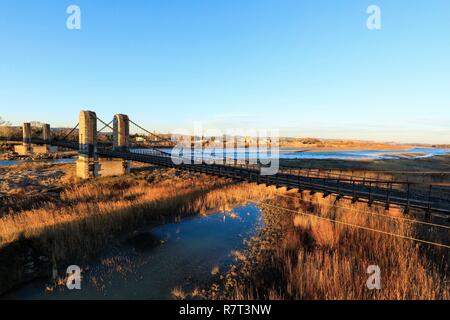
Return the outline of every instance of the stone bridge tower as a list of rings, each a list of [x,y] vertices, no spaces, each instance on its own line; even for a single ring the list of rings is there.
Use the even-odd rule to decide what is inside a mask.
[[[128,152],[130,147],[129,126],[129,119],[127,115],[119,114],[115,114],[113,121],[113,150],[120,152]],[[131,165],[131,161],[125,160],[121,160],[122,168],[122,172],[119,174],[126,174],[130,173]]]
[[[77,176],[83,179],[98,177],[100,168],[97,152],[97,118],[95,112],[89,111],[80,111],[79,128],[79,157],[76,163],[76,168]]]
[[[45,141],[50,142],[51,140],[51,134],[50,125],[48,124],[44,124],[42,128],[42,139]]]
[[[23,128],[22,145],[18,145],[14,147],[16,153],[23,156],[27,156],[31,154],[32,153],[31,134],[32,132],[31,127],[31,123],[23,123]]]

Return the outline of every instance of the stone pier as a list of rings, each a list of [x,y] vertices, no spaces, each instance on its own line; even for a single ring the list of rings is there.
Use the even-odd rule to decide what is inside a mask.
[[[128,151],[129,145],[129,119],[127,115],[117,114],[113,120],[113,149],[116,151]]]
[[[23,126],[23,144],[18,146],[15,146],[15,152],[19,154],[19,155],[26,156],[30,155],[32,151],[31,140],[31,124],[29,123],[24,123]]]
[[[24,123],[23,126],[23,145],[29,147],[31,147],[31,124],[29,123]]]
[[[76,168],[77,176],[83,179],[87,179],[99,176],[100,166],[97,153],[97,120],[95,112],[89,111],[80,111],[79,128],[79,157],[76,163]]]
[[[130,143],[129,132],[129,119],[127,115],[119,114],[114,116],[113,123],[113,150],[120,152],[128,152]],[[131,161],[119,159],[100,159],[101,169],[100,176],[111,176],[124,175],[130,173],[131,167]]]
[[[33,148],[33,153],[40,154],[44,154],[57,152],[58,148],[56,146],[46,145],[34,145]],[[51,139],[51,134],[50,125],[48,124],[44,124],[42,128],[42,140],[47,141],[45,142],[50,142],[52,138]]]
[[[44,124],[42,130],[42,139],[45,141],[51,141],[51,134],[50,125],[48,124]]]

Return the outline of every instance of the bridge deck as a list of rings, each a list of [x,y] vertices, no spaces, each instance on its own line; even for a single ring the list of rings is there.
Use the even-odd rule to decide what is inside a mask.
[[[337,195],[339,197],[350,197],[356,200],[364,200],[370,203],[381,203],[387,205],[398,205],[403,206],[407,209],[420,209],[430,212],[439,212],[450,216],[450,188],[426,185],[422,184],[379,180],[345,179],[321,177],[310,177],[282,172],[272,175],[262,176],[259,169],[253,166],[238,165],[200,164],[187,164],[175,165],[170,157],[153,154],[146,154],[130,152],[119,152],[99,149],[98,153],[102,156],[129,160],[175,168],[247,181],[290,188]]]

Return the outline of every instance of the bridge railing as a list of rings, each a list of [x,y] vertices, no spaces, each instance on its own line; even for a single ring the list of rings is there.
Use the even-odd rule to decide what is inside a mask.
[[[337,176],[311,175],[304,175],[302,171],[290,171],[282,170],[274,176],[263,177],[258,176],[258,180],[262,182],[266,181],[272,184],[294,188],[301,188],[337,194],[339,196],[349,196],[355,199],[362,198],[367,199],[369,203],[376,202],[382,202],[388,207],[392,204],[399,204],[404,206],[407,211],[411,208],[419,208],[424,209],[428,212],[433,211],[438,211],[446,213],[450,213],[450,187],[423,183],[376,179],[357,178]],[[242,172],[245,177],[258,173],[261,169],[261,165],[237,164],[232,163],[221,166],[235,169]]]
[[[433,182],[446,183],[450,183],[450,171],[412,171],[398,170],[394,171],[380,170],[351,169],[335,168],[300,167],[282,163],[280,167],[281,170],[287,170],[302,171],[302,174],[318,175],[323,176],[335,176],[355,178],[378,180],[382,179],[386,180],[388,179],[406,182],[417,182],[428,183]]]

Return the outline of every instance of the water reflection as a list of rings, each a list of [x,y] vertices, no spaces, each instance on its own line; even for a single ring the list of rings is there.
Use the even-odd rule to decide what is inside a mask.
[[[428,148],[414,148],[403,150],[353,150],[349,151],[335,150],[327,151],[304,148],[280,148],[278,153],[274,155],[282,159],[338,159],[342,160],[363,159],[373,160],[382,159],[398,159],[406,157],[415,158],[420,158],[444,155],[450,153],[450,149]],[[271,153],[266,149],[249,148],[247,151],[244,147],[235,149],[226,149],[225,153],[227,158],[241,160],[247,157],[251,159],[267,159],[275,156]],[[224,152],[223,148],[209,149],[207,148],[203,150],[203,159],[222,159]],[[202,150],[197,150],[195,154],[198,157],[202,155]],[[166,152],[170,152],[170,149],[160,149]],[[141,149],[135,151],[145,152],[145,150]]]
[[[183,220],[179,223],[165,225],[138,233],[125,240],[122,245],[107,249],[95,262],[83,266],[83,275],[82,290],[71,291],[62,286],[50,292],[45,291],[46,281],[37,281],[5,297],[12,299],[169,299],[173,288],[181,287],[184,291],[189,292],[200,286],[205,286],[217,276],[217,270],[225,270],[235,262],[231,252],[245,248],[243,241],[252,235],[258,227],[262,225],[262,221],[259,209],[253,205],[236,208],[231,212],[190,218]]]

